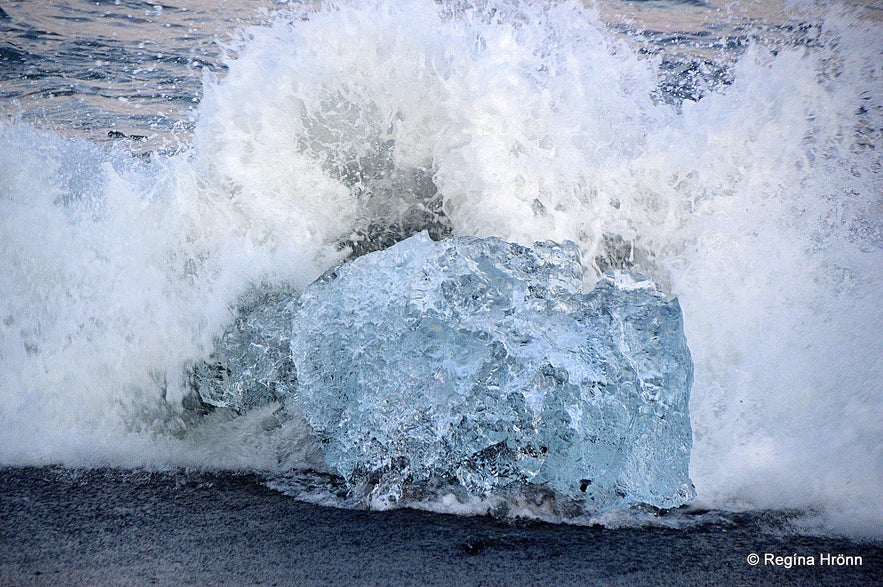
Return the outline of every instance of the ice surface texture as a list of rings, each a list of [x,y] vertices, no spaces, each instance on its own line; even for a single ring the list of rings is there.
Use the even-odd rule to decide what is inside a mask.
[[[484,498],[529,485],[577,500],[592,512],[643,504],[663,508],[679,506],[695,495],[687,472],[692,441],[688,405],[693,368],[677,300],[668,301],[652,282],[629,272],[607,273],[589,294],[580,291],[582,273],[576,244],[545,242],[526,247],[491,238],[454,238],[435,243],[422,233],[380,252],[369,254],[328,272],[304,291],[292,320],[291,358],[297,373],[297,388],[291,395],[316,435],[326,459],[352,486],[389,501],[420,497],[447,486]]]
[[[296,303],[294,296],[286,291],[251,291],[241,302],[236,320],[217,341],[209,361],[199,363],[193,368],[190,379],[202,402],[215,407],[229,408],[241,412],[273,401],[288,399],[293,391],[296,379],[290,356],[290,323]]]

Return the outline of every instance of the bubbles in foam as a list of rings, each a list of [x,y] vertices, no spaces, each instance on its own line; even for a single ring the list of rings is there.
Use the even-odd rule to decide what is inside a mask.
[[[4,462],[133,463],[162,461],[168,434],[181,430],[181,400],[187,392],[183,366],[204,355],[215,333],[230,319],[230,305],[252,282],[280,280],[302,286],[314,278],[336,253],[302,229],[312,219],[305,213],[272,217],[265,207],[238,206],[234,193],[218,191],[210,174],[199,175],[198,166],[185,156],[149,164],[78,141],[68,141],[18,125],[4,125],[0,137],[4,178],[2,205],[2,346],[3,372],[0,456]]]
[[[285,282],[299,288],[342,256],[335,247],[382,235],[390,225],[396,239],[423,223],[438,222],[440,234],[495,236],[519,242],[571,239],[580,245],[590,276],[610,263],[634,265],[679,296],[696,368],[692,412],[695,440],[691,472],[702,502],[714,506],[825,508],[846,513],[838,526],[880,533],[881,419],[879,410],[881,251],[879,156],[883,41],[877,28],[832,9],[808,17],[819,33],[812,43],[750,46],[728,74],[729,84],[681,106],[656,99],[660,60],[603,28],[593,13],[575,5],[492,3],[483,9],[380,2],[330,8],[251,31],[223,80],[208,78],[191,150],[145,164],[78,141],[66,141],[9,123],[0,127],[2,254],[0,458],[4,462],[72,461],[246,463],[275,467],[278,438],[259,441],[261,426],[244,427],[226,438],[201,427],[181,442],[167,430],[181,432],[184,365],[203,356],[241,294],[258,281]],[[250,439],[221,457],[195,438]]]

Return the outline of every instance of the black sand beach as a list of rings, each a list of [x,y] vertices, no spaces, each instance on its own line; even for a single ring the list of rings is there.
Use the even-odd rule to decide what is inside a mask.
[[[443,515],[407,510],[375,512],[334,509],[303,503],[267,488],[257,476],[248,475],[41,468],[8,468],[0,470],[0,585],[708,585],[880,585],[883,554],[880,543],[768,533],[776,513],[724,514],[684,530],[654,527],[609,529]],[[815,556],[816,566],[763,565],[763,554]],[[862,565],[818,566],[820,552],[861,558]],[[753,567],[745,561],[750,552],[761,555],[761,563]]]

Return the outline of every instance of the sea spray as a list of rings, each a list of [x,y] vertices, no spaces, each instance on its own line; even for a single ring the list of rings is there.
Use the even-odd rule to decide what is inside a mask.
[[[280,448],[301,432],[266,431],[258,420],[234,420],[217,413],[195,421],[180,406],[189,391],[185,370],[204,356],[236,312],[237,300],[258,283],[300,288],[379,232],[391,242],[420,227],[402,216],[437,223],[440,234],[497,236],[511,241],[572,240],[580,247],[588,282],[611,265],[627,265],[649,275],[680,299],[696,370],[690,410],[695,436],[691,468],[700,503],[713,507],[822,509],[831,528],[880,534],[881,416],[879,408],[881,251],[879,156],[883,49],[879,28],[830,7],[804,17],[813,42],[759,28],[756,41],[725,55],[727,77],[696,101],[659,100],[661,56],[605,28],[594,13],[569,2],[553,7],[500,3],[496,12],[414,2],[343,5],[253,29],[223,79],[207,79],[192,145],[177,155],[138,161],[111,150],[4,122],[0,128],[0,204],[2,211],[0,326],[0,455],[3,463],[82,463],[289,467],[300,458]]]

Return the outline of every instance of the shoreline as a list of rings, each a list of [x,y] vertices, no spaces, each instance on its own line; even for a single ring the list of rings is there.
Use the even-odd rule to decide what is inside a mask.
[[[48,467],[0,469],[0,585],[452,585],[635,585],[746,584],[807,585],[882,584],[883,542],[842,538],[764,533],[763,515],[744,514],[683,528],[649,527],[610,528],[502,520],[401,509],[384,512],[338,509],[301,502],[268,488],[258,475],[233,473],[156,473],[110,469],[83,470]],[[861,564],[819,565],[819,554],[861,558]],[[752,567],[745,557],[756,552],[761,561]],[[783,558],[778,564],[763,561],[767,553]]]

